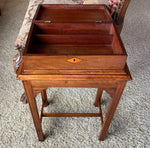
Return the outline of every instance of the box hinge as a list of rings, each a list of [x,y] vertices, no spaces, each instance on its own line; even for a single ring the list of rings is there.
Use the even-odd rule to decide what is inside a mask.
[[[53,21],[47,20],[45,21],[43,22],[45,23],[51,23]]]
[[[100,20],[98,20],[94,22],[98,23],[102,23],[102,21]]]

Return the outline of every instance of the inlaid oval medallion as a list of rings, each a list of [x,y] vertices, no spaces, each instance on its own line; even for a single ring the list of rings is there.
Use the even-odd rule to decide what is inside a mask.
[[[79,58],[70,58],[72,59],[68,59],[67,61],[73,63],[77,63],[81,61]]]

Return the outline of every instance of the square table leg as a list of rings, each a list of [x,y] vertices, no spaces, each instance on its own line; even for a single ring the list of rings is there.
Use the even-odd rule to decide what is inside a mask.
[[[44,108],[45,107],[49,105],[47,98],[46,90],[45,89],[41,91],[42,100],[44,104]]]
[[[101,99],[103,91],[103,89],[99,88],[98,88],[96,97],[94,105],[96,106],[94,107],[98,107],[99,106],[99,102]]]
[[[99,140],[104,140],[106,136],[109,126],[112,120],[118,104],[124,89],[125,85],[126,85],[126,81],[122,81],[124,82],[120,82],[117,87],[118,88],[114,89],[114,95],[111,96],[113,96],[111,100],[106,114],[103,125],[102,126],[101,132],[100,133]]]
[[[39,141],[44,141],[44,136],[42,130],[40,121],[38,112],[36,102],[35,100],[33,91],[30,81],[23,81],[23,83],[25,91],[28,101],[29,105],[33,120],[35,126]]]

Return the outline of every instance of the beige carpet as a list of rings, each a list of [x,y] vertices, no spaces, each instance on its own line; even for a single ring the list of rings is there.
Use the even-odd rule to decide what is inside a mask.
[[[98,141],[99,132],[101,128],[99,118],[48,118],[44,119],[42,124],[44,132],[47,136],[46,140],[43,142],[38,142],[28,105],[23,104],[18,100],[23,92],[23,88],[21,83],[15,79],[16,75],[14,73],[13,68],[12,59],[16,52],[13,48],[14,44],[16,38],[22,23],[28,3],[28,0],[7,0],[6,6],[0,19],[0,148],[7,148],[11,147],[16,148],[31,148],[35,147],[40,148],[40,147],[63,148],[107,148],[134,148],[132,147],[141,148],[150,148],[150,8],[149,10],[150,0],[144,0],[144,4],[142,0],[132,0],[126,15],[124,27],[121,35],[128,54],[128,64],[134,81],[128,82],[128,83],[122,97],[109,130],[107,138],[103,141]],[[48,100],[50,101],[50,105],[45,110],[50,112],[51,111],[76,112],[74,111],[83,112],[99,111],[98,109],[93,107],[93,103],[96,95],[96,89],[64,88],[48,88]],[[103,104],[102,109],[105,114],[109,101],[109,97],[105,92],[103,95]],[[38,108],[41,104],[40,96],[37,97],[38,103]]]

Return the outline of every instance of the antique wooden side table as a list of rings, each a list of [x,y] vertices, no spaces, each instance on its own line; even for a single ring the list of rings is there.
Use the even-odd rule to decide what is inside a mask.
[[[43,142],[44,138],[41,126],[42,117],[100,117],[101,119],[102,127],[99,139],[104,140],[123,91],[127,81],[132,79],[131,78],[126,62],[127,55],[119,35],[117,32],[112,20],[104,5],[39,5],[35,16],[33,20],[20,67],[18,72],[17,79],[22,81],[29,104],[34,123],[39,140]],[[49,87],[75,87],[98,88],[97,95],[95,101],[95,106],[99,108],[99,113],[44,113],[42,108],[48,105],[46,90]],[[111,99],[104,121],[103,120],[101,105],[101,101],[100,101],[103,89],[111,95]],[[39,116],[36,104],[35,97],[37,93],[41,93],[43,102],[41,110],[41,115]]]

